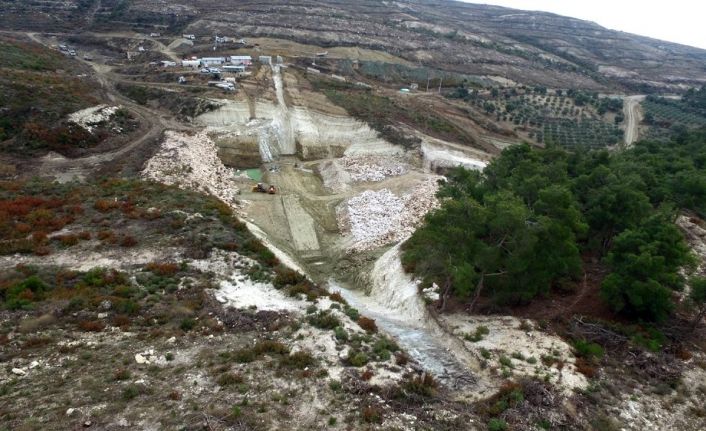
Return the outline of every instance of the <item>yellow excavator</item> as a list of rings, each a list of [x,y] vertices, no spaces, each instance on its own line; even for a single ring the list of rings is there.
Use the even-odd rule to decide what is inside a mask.
[[[272,194],[276,194],[276,189],[274,185],[272,185],[266,186],[266,185],[262,183],[258,183],[252,187],[252,192],[263,193]]]

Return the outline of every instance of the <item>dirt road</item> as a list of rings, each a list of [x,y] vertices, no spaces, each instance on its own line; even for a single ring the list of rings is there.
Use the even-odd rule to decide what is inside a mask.
[[[633,95],[624,97],[624,108],[623,108],[625,119],[625,129],[624,138],[625,146],[628,147],[632,145],[639,137],[639,124],[643,118],[640,109],[640,103],[645,99],[645,95]]]

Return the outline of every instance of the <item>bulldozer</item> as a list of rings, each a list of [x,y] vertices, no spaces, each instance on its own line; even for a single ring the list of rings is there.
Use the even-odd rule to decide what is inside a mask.
[[[262,183],[258,183],[252,187],[252,192],[263,193],[272,194],[276,194],[276,189],[274,185],[270,185],[268,186]]]

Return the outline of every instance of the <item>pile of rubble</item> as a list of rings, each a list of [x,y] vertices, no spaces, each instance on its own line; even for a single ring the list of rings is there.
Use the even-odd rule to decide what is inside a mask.
[[[377,182],[382,181],[387,177],[404,175],[409,171],[410,167],[400,157],[392,156],[360,155],[362,156],[347,156],[342,158],[338,161],[342,166],[350,175],[351,179],[355,182]]]
[[[213,141],[204,132],[193,135],[183,133],[168,131],[157,153],[147,162],[142,174],[146,178],[169,185],[175,185],[183,189],[194,190],[210,194],[220,199],[234,207],[238,204],[236,197],[239,191],[235,184],[231,170],[225,167],[217,155],[217,149]]]
[[[379,191],[366,191],[342,204],[337,210],[339,228],[341,232],[349,234],[350,242],[348,246],[349,251],[362,251],[371,250],[393,242],[399,242],[409,237],[418,226],[425,215],[432,209],[439,205],[435,195],[438,189],[437,178],[429,178],[416,186],[408,193],[400,197],[385,188]]]
[[[97,126],[110,120],[120,108],[119,106],[98,105],[93,107],[87,108],[76,112],[69,115],[68,120],[80,126],[86,130],[92,133]]]

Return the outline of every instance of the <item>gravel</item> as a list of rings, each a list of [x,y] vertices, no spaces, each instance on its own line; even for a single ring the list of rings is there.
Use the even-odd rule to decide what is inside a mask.
[[[217,149],[213,141],[204,132],[193,135],[169,131],[165,133],[165,139],[158,151],[147,163],[142,173],[144,177],[164,184],[175,185],[183,189],[194,190],[210,194],[217,197],[235,208],[239,205],[236,197],[239,191],[235,184],[232,171],[225,167],[217,155]]]
[[[366,191],[352,198],[337,208],[339,229],[349,236],[350,241],[348,247],[349,251],[363,251],[375,249],[390,243],[402,241],[410,236],[421,222],[424,216],[432,209],[439,205],[435,195],[438,188],[437,177],[432,177],[421,182],[408,193],[399,197],[386,188],[379,191]]]

